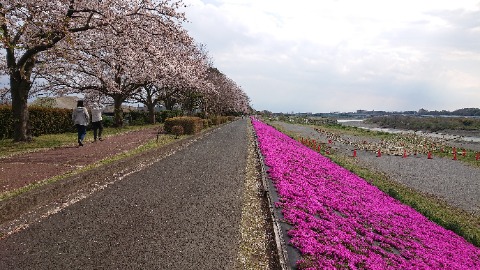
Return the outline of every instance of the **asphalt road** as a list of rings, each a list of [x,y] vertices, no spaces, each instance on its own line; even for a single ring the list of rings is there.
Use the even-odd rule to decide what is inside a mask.
[[[233,269],[237,254],[240,236],[239,225],[241,217],[243,188],[247,153],[247,120],[239,120],[219,128],[183,149],[143,170],[128,176],[112,185],[21,231],[0,240],[0,269],[218,269]]]

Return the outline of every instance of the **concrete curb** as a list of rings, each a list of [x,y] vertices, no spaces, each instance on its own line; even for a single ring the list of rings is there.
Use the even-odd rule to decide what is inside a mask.
[[[290,238],[287,233],[291,226],[283,221],[283,216],[280,209],[276,209],[275,204],[278,200],[278,196],[275,188],[267,173],[267,168],[264,161],[264,158],[258,146],[258,139],[255,131],[252,126],[255,141],[255,145],[261,166],[261,172],[263,195],[267,198],[269,207],[269,212],[274,232],[276,248],[279,264],[282,270],[291,270],[296,269],[296,261],[300,258],[300,254],[297,249],[287,244]]]

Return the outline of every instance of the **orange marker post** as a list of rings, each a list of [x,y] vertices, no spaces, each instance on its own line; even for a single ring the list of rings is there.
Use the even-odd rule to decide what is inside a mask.
[[[381,151],[380,148],[377,152],[377,157],[381,157]]]
[[[453,154],[453,160],[457,160],[457,154],[455,151]]]
[[[407,149],[404,149],[403,156],[403,158],[406,158],[407,157],[406,150]]]
[[[353,151],[353,156],[354,158],[357,157],[357,152],[355,148]]]

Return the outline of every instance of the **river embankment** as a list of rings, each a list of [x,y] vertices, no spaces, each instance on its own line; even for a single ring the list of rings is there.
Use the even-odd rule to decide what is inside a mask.
[[[398,134],[414,134],[443,141],[445,144],[461,149],[469,149],[475,151],[480,151],[480,130],[444,130],[437,132],[421,131],[407,130],[403,129],[385,128],[375,124],[367,123],[363,120],[359,119],[341,119],[336,121],[342,125],[355,127],[369,130],[376,131]]]

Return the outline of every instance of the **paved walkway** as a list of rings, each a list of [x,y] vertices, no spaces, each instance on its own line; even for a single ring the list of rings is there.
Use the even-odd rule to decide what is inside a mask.
[[[238,249],[240,221],[247,152],[247,120],[239,120],[219,128],[183,149],[136,173],[131,174],[112,185],[24,230],[0,240],[0,269],[233,269]]]

